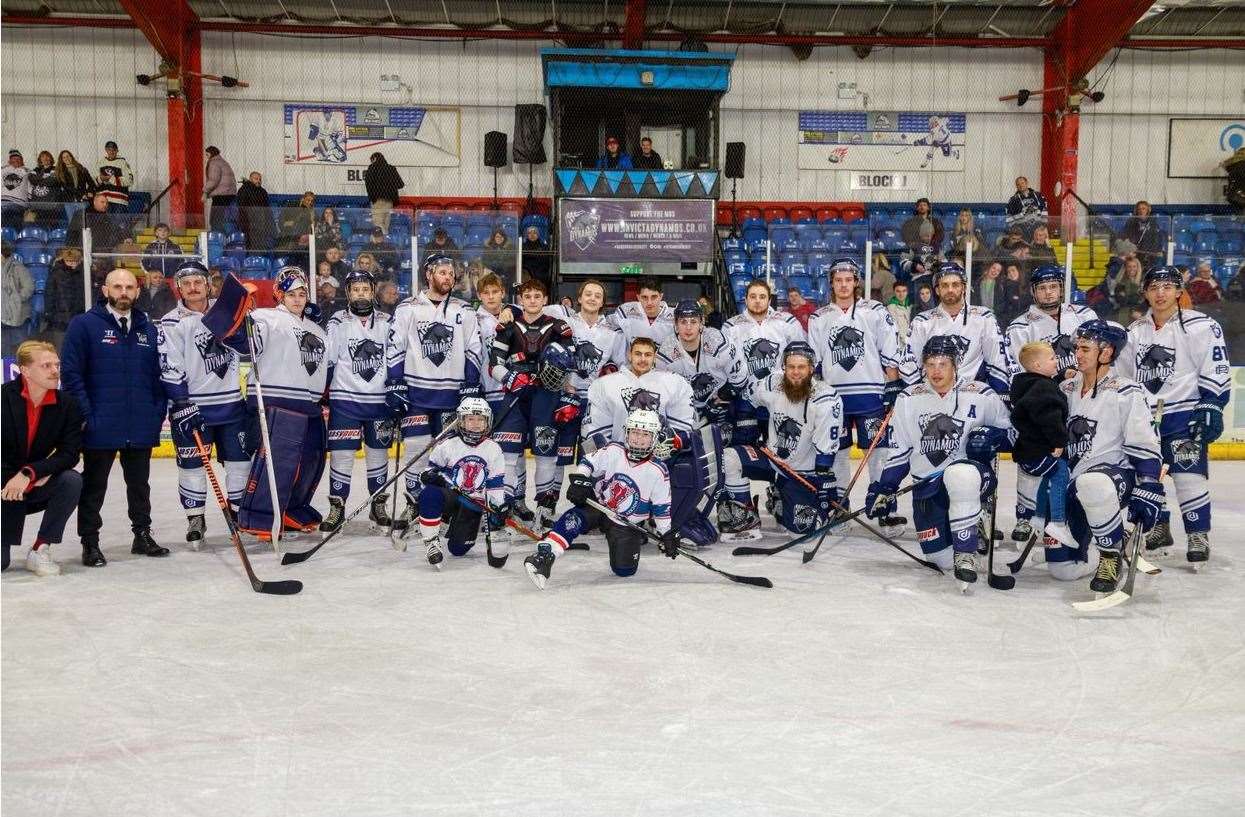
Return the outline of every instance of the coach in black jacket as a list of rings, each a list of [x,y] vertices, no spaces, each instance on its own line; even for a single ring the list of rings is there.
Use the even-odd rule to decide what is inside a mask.
[[[39,574],[59,573],[46,548],[62,541],[65,524],[77,505],[82,485],[81,475],[73,470],[80,456],[83,419],[75,399],[59,390],[60,364],[55,348],[44,341],[26,341],[19,346],[16,354],[21,375],[0,387],[2,406],[2,454],[0,458],[0,481],[3,485],[2,522],[3,570],[9,567],[11,547],[20,545],[26,516],[43,511],[44,515],[27,564],[40,564]]]

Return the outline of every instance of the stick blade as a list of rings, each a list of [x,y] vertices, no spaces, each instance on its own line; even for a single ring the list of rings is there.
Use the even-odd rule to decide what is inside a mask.
[[[780,552],[788,547],[787,545],[776,547],[767,547],[745,546],[736,547],[732,552],[732,556],[753,556],[762,555],[767,556]]]
[[[303,582],[296,580],[280,580],[278,581],[259,581],[255,588],[256,592],[264,594],[282,596],[295,595],[302,591],[303,587]]]
[[[288,565],[301,563],[306,561],[318,551],[320,544],[307,551],[301,552],[288,552],[283,555],[281,561],[281,565]]]
[[[993,589],[1007,591],[1012,590],[1015,586],[1016,581],[1013,575],[1002,575],[990,573],[987,578],[988,585]]]
[[[727,576],[734,582],[770,589],[773,587],[772,581],[765,577],[744,576],[731,574]]]
[[[1073,602],[1072,607],[1077,610],[1083,612],[1096,612],[1112,608],[1124,603],[1131,598],[1131,594],[1122,590],[1118,590],[1101,598],[1087,601]]]

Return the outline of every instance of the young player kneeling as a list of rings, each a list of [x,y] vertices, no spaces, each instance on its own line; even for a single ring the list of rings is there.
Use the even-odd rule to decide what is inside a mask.
[[[543,590],[556,557],[566,550],[576,537],[599,527],[603,529],[609,547],[610,565],[616,575],[626,577],[636,572],[644,539],[643,533],[615,522],[586,503],[591,498],[633,524],[642,524],[650,518],[663,541],[661,550],[672,558],[677,554],[676,535],[670,523],[670,482],[666,467],[652,457],[661,429],[661,420],[655,411],[635,410],[628,415],[624,427],[624,443],[613,442],[589,455],[569,478],[567,497],[575,507],[561,515],[552,528],[538,544],[536,552],[524,560],[527,572],[537,586]]]

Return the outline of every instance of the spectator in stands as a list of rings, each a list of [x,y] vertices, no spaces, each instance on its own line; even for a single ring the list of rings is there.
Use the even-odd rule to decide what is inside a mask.
[[[1058,264],[1059,262],[1049,238],[1049,228],[1043,224],[1033,228],[1030,245],[1030,257],[1033,267],[1045,264]]]
[[[344,280],[351,269],[350,265],[344,260],[341,248],[335,245],[329,245],[323,254],[323,258],[320,264],[328,264],[329,274],[339,280]]]
[[[43,513],[39,529],[26,560],[26,568],[40,576],[57,575],[61,570],[50,554],[51,545],[61,543],[66,522],[77,506],[81,489],[81,475],[73,470],[79,459],[82,433],[82,418],[76,402],[68,395],[59,392],[60,362],[55,349],[44,341],[28,341],[15,352],[20,375],[3,386],[3,454],[0,462],[3,500],[2,569],[9,569],[11,547],[20,546],[27,516]]]
[[[108,213],[108,201],[105,195],[99,193],[92,198],[90,208],[75,213],[69,224],[66,241],[67,245],[81,247],[83,228],[90,228],[92,236],[92,247],[94,252],[111,252],[124,241],[130,238],[128,229],[117,223]]]
[[[5,240],[0,248],[2,259],[2,297],[0,301],[0,332],[2,336],[3,358],[13,358],[17,348],[29,335],[29,323],[31,315],[31,301],[35,291],[33,278],[21,259],[15,255],[13,246]]]
[[[483,265],[496,274],[504,280],[513,280],[516,264],[516,249],[503,229],[497,228],[493,233],[484,248]]]
[[[177,305],[177,298],[172,291],[164,274],[158,270],[147,271],[144,282],[135,304],[135,308],[140,310],[149,316],[151,320],[156,321],[161,319]]]
[[[1000,308],[1002,297],[1002,288],[1000,280],[1003,276],[1003,264],[996,260],[985,265],[975,282],[973,298],[976,303],[998,313]]]
[[[1152,217],[1152,209],[1150,204],[1144,200],[1136,203],[1133,216],[1128,219],[1120,235],[1122,239],[1135,245],[1137,254],[1141,260],[1144,267],[1162,262],[1159,260],[1165,257],[1167,237],[1158,219]]]
[[[95,191],[97,195],[102,195],[107,199],[110,213],[125,213],[128,209],[129,196],[122,188],[115,184],[113,178],[102,172],[97,176]]]
[[[238,184],[233,170],[216,146],[208,146],[205,151],[207,158],[203,196],[205,201],[209,203],[209,222],[211,231],[223,232],[229,207],[235,203]]]
[[[317,293],[316,303],[321,311],[320,325],[325,327],[334,314],[345,307],[344,301],[338,295],[340,284],[339,279],[327,271],[327,261],[322,261],[316,278]]]
[[[248,252],[266,252],[272,249],[275,233],[273,218],[268,193],[262,185],[262,174],[253,170],[242,183],[237,192],[236,201],[238,212],[238,226],[246,235],[246,245]]]
[[[369,166],[364,172],[365,189],[372,209],[372,223],[381,228],[383,232],[388,232],[391,213],[399,198],[399,192],[404,186],[404,182],[395,167],[386,160],[381,152],[371,153]]]
[[[1027,310],[1030,304],[1030,299],[1023,264],[1017,261],[1007,261],[1004,274],[998,281],[999,292],[996,296],[997,309],[995,309],[996,318],[1002,330]]]
[[[795,317],[803,329],[807,333],[809,316],[817,309],[817,305],[804,298],[797,287],[792,286],[787,288],[787,307],[786,311]]]
[[[367,250],[374,259],[378,270],[389,276],[394,276],[401,263],[398,249],[395,244],[387,240],[384,228],[375,225],[370,232]]]
[[[438,227],[434,231],[432,240],[423,249],[423,257],[426,258],[433,255],[445,255],[456,259],[459,255],[459,249],[457,245],[444,229]]]
[[[17,149],[9,149],[8,163],[0,177],[4,185],[0,202],[3,226],[17,230],[21,228],[30,199],[31,187],[29,169],[25,167],[22,154]]]
[[[59,153],[56,165],[56,176],[59,182],[63,195],[63,200],[67,202],[89,201],[93,198],[95,183],[90,172],[77,162],[72,152],[68,150],[63,150]]]
[[[914,317],[919,314],[930,310],[938,306],[938,302],[933,293],[932,286],[927,279],[915,285],[917,296],[913,303],[911,315]]]
[[[975,260],[984,260],[986,247],[986,243],[982,232],[976,227],[974,217],[971,211],[966,208],[960,210],[953,232],[953,238],[951,252],[966,257],[968,247],[971,246]]]
[[[705,325],[720,330],[725,322],[725,318],[721,312],[716,307],[707,295],[703,291],[697,300],[705,317]]]
[[[70,321],[74,316],[83,313],[87,307],[84,292],[85,285],[82,253],[78,248],[66,247],[59,252],[50,270],[45,289],[44,319],[46,328],[44,337],[59,350]]]
[[[1111,293],[1112,304],[1116,313],[1115,320],[1128,326],[1128,311],[1131,307],[1140,305],[1143,297],[1142,279],[1143,273],[1143,266],[1139,256],[1133,255],[1125,259],[1122,271],[1113,286]]]
[[[314,208],[316,194],[307,190],[298,202],[290,203],[283,208],[280,215],[280,236],[277,249],[289,250],[307,246],[316,220]]]
[[[632,158],[627,154],[620,151],[620,144],[618,138],[614,136],[607,136],[605,143],[605,153],[598,159],[596,167],[600,169],[633,169]]]
[[[909,331],[912,312],[912,302],[909,296],[909,288],[907,284],[896,281],[893,287],[893,295],[885,302],[887,310],[895,324],[901,349],[906,342]]]
[[[999,238],[995,248],[997,255],[1004,256],[1010,256],[1014,254],[1015,250],[1019,247],[1028,245],[1024,235],[1022,227],[1015,225],[1009,227],[1004,235]]]
[[[551,259],[548,246],[540,237],[539,229],[533,225],[529,225],[526,229],[522,248],[523,254],[522,260],[524,276],[539,280],[548,287],[551,285],[550,271],[551,265]]]
[[[382,311],[392,316],[400,299],[400,293],[396,284],[392,281],[384,280],[377,285],[376,292],[377,307]]]
[[[1236,302],[1245,301],[1245,265],[1242,265],[1235,274],[1229,281],[1225,288],[1225,298],[1230,301]]]
[[[1028,178],[1021,176],[1015,179],[1016,191],[1009,200],[1006,206],[1006,222],[1009,227],[1020,227],[1023,236],[1029,236],[1038,225],[1045,225],[1049,218],[1047,201],[1041,193],[1030,188]]]
[[[171,259],[166,256],[181,256],[181,247],[170,239],[170,229],[168,225],[162,222],[155,226],[156,238],[145,247],[142,262],[143,269],[149,271],[158,271],[160,275],[167,276],[171,275],[180,263],[180,259]],[[156,317],[163,317],[162,313]]]
[[[904,222],[901,228],[901,235],[905,243],[910,247],[925,245],[931,246],[936,250],[941,248],[945,233],[942,223],[933,213],[929,200],[923,197],[917,200],[914,209],[914,215]]]
[[[315,225],[316,248],[323,254],[330,246],[341,248],[343,244],[341,225],[334,207],[325,207]]]
[[[101,185],[113,191],[111,201],[113,205],[123,209],[128,205],[129,193],[134,181],[133,171],[125,158],[118,155],[118,144],[114,141],[110,140],[105,143],[104,150],[104,156],[99,165],[99,177]]]
[[[38,153],[36,165],[31,171],[30,180],[30,205],[37,215],[37,221],[44,226],[53,226],[59,224],[64,215],[64,210],[61,203],[64,195],[56,175],[55,159],[49,151],[43,150]]]
[[[640,139],[640,153],[633,157],[632,162],[634,169],[659,170],[663,168],[663,160],[659,153],[653,150],[651,137],[645,136]]]
[[[353,265],[354,270],[364,271],[370,274],[375,282],[392,278],[390,274],[379,266],[371,252],[363,251],[355,257]]]
[[[896,282],[896,276],[892,273],[889,259],[885,253],[878,252],[873,255],[873,269],[870,275],[870,289],[869,298],[883,304],[887,302],[893,293],[893,288]]]
[[[904,281],[910,285],[910,291],[918,291],[922,281],[928,281],[938,257],[935,249],[928,245],[920,245],[902,261],[896,279]]]
[[[216,299],[220,294],[223,287],[223,276],[219,268],[214,267],[210,269],[209,282],[209,298]]]
[[[1196,274],[1189,283],[1186,289],[1194,306],[1204,304],[1215,303],[1223,299],[1223,290],[1215,276],[1213,269],[1210,263],[1203,261],[1197,265]]]

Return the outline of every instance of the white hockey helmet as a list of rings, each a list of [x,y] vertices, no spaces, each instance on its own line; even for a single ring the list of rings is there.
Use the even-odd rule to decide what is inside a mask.
[[[637,462],[645,459],[651,456],[662,428],[661,419],[655,411],[639,409],[630,412],[624,424],[624,447],[630,460]]]
[[[457,409],[457,416],[458,422],[457,433],[462,440],[469,445],[477,445],[490,433],[492,425],[492,410],[486,401],[479,397],[469,397],[462,400]],[[468,427],[470,418],[482,417],[484,421],[483,428],[472,429]],[[469,424],[479,426],[478,422]]]

